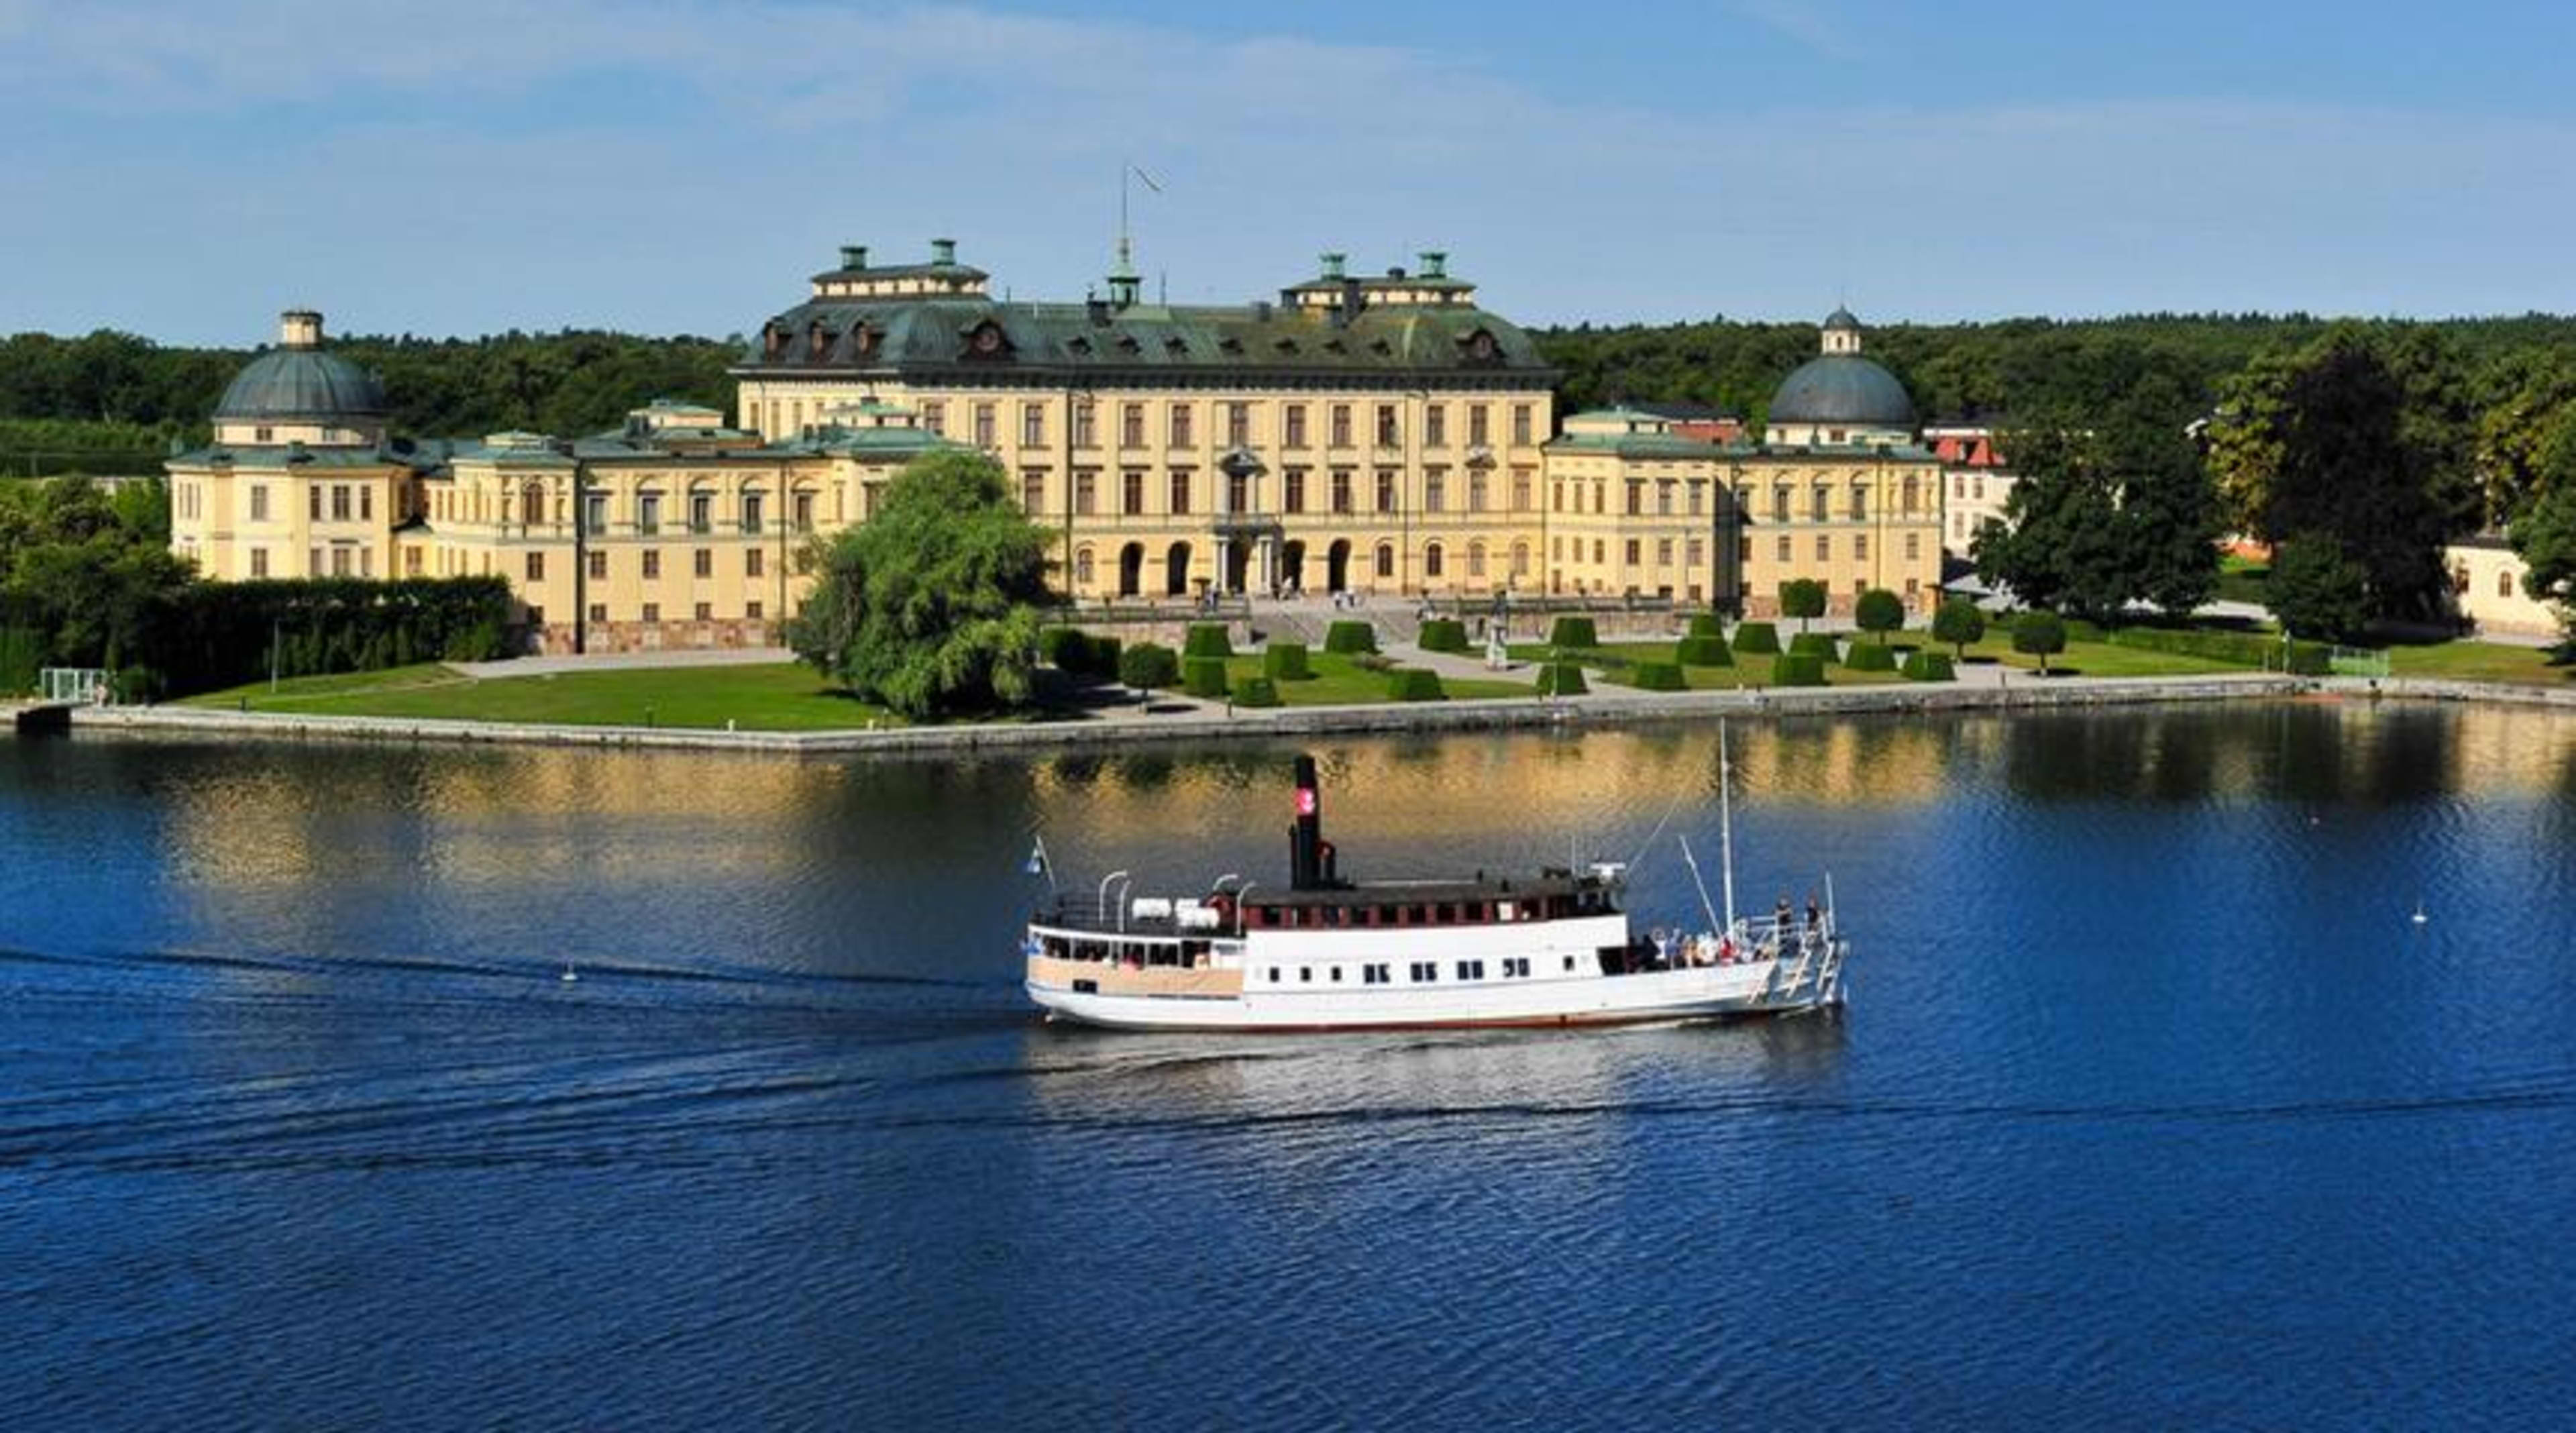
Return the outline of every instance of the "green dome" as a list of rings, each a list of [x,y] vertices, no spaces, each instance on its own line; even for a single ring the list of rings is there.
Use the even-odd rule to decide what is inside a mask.
[[[350,360],[310,347],[278,347],[256,357],[233,379],[212,415],[218,421],[381,422],[389,410],[385,395],[377,379]]]
[[[1767,412],[1770,423],[1827,424],[1851,426],[1913,428],[1916,410],[1900,381],[1873,360],[1851,354],[1834,354],[1813,359],[1791,373],[1778,390]]]

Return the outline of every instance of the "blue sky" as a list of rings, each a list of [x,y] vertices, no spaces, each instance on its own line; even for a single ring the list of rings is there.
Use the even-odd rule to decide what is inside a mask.
[[[1243,301],[1308,275],[1326,248],[1372,270],[1442,247],[1497,310],[1531,323],[1814,316],[1846,300],[1868,320],[2075,316],[2162,309],[2431,315],[2576,310],[2576,7],[2528,5],[1878,3],[1874,0],[1652,0],[1637,5],[1068,3],[898,4],[287,0],[259,5],[0,2],[0,331],[121,327],[173,342],[260,342],[286,304],[321,306],[337,329],[440,334],[600,325],[646,332],[737,333],[793,302],[843,241],[901,260],[944,234],[1018,296],[1078,297],[1108,263],[1122,160],[1164,181],[1133,204],[1140,267],[1176,301]]]

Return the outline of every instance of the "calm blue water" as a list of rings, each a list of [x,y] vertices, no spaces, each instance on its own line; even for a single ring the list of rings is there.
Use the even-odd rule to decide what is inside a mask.
[[[1179,886],[1228,870],[1283,880],[1286,750],[932,763],[0,740],[0,1414],[10,1427],[635,1427],[2568,1426],[2576,1410],[2576,722],[2540,714],[2285,703],[2110,715],[1738,727],[1739,833],[1749,906],[1832,879],[1858,946],[1846,1019],[1615,1034],[1233,1039],[1080,1035],[1037,1025],[1014,987],[1021,860],[1040,825],[1067,878],[1125,865]],[[1642,907],[1672,920],[1696,905],[1668,833],[1715,851],[1714,734],[1695,730],[1327,743],[1328,818],[1347,868],[1413,874],[1635,851]]]

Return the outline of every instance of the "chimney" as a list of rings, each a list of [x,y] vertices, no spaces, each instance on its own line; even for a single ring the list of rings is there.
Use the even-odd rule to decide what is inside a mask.
[[[867,248],[863,245],[844,245],[840,247],[841,269],[849,271],[864,270],[867,266]]]
[[[1445,266],[1447,255],[1445,251],[1418,251],[1417,256],[1420,266],[1421,276],[1427,279],[1441,279],[1446,277]]]
[[[1330,879],[1324,869],[1319,780],[1315,761],[1310,755],[1300,754],[1294,760],[1295,818],[1291,831],[1291,888],[1295,890],[1313,890],[1325,888]]]
[[[302,309],[289,309],[280,315],[280,344],[285,347],[302,349],[318,347],[322,340],[323,316],[317,311]]]
[[[931,240],[932,262],[936,265],[946,266],[955,264],[956,260],[955,252],[956,244],[952,238],[935,238]]]
[[[1340,252],[1327,252],[1320,255],[1323,278],[1337,280],[1344,277],[1345,254]]]

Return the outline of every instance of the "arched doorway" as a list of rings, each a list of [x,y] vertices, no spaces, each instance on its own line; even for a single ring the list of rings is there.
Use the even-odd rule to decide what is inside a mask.
[[[1191,548],[1188,542],[1173,542],[1167,550],[1165,596],[1182,596],[1188,593]]]
[[[1141,594],[1141,581],[1144,550],[1141,544],[1130,542],[1122,547],[1119,557],[1118,595],[1122,597],[1135,597]]]
[[[1250,564],[1253,552],[1253,544],[1249,539],[1235,538],[1227,544],[1224,557],[1223,590],[1229,594],[1242,594],[1247,590]]]
[[[1348,590],[1349,566],[1351,546],[1347,539],[1335,540],[1328,549],[1327,560],[1327,590],[1332,593],[1341,593]]]
[[[1305,543],[1301,540],[1289,540],[1282,546],[1279,579],[1282,589],[1289,592],[1302,592],[1304,585],[1303,563],[1305,556]]]

